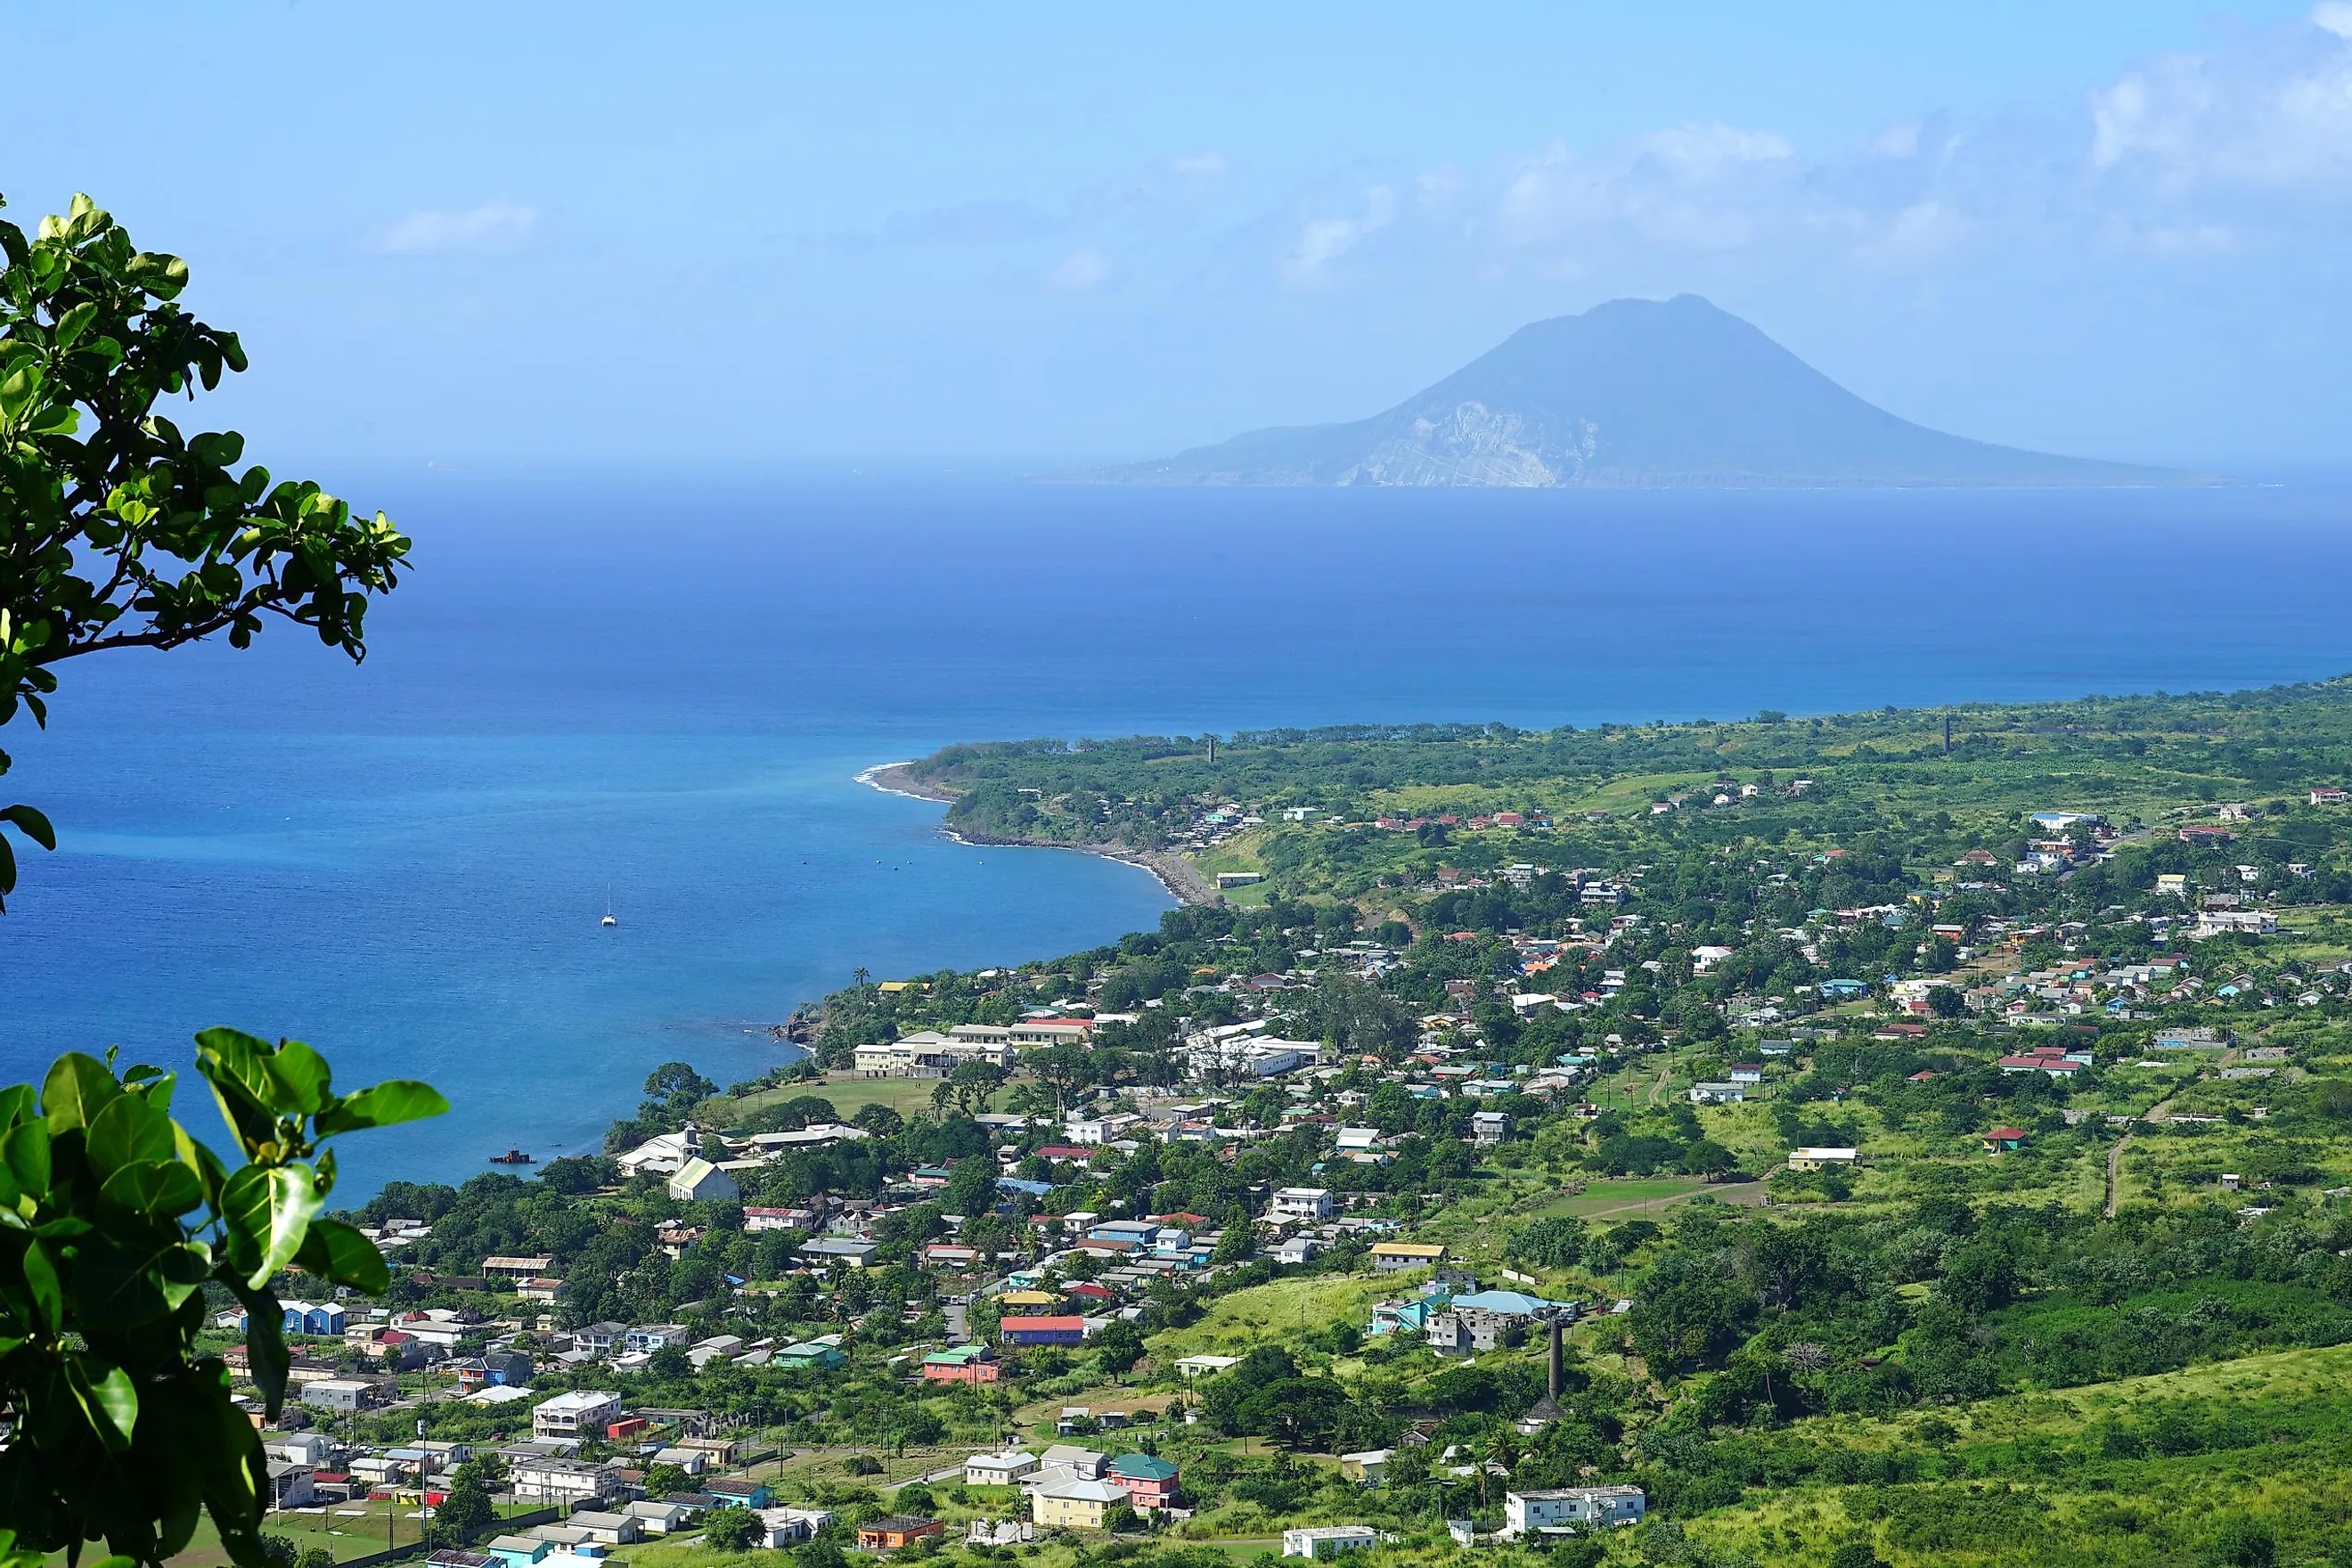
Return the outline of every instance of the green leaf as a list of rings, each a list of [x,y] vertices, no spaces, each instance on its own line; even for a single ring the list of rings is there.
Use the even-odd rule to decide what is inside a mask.
[[[86,302],[68,310],[59,319],[54,330],[53,342],[56,348],[61,351],[71,347],[96,317],[99,309],[95,302]]]
[[[142,1214],[163,1216],[182,1215],[203,1201],[203,1187],[195,1172],[184,1164],[173,1161],[143,1161],[121,1166],[106,1178],[100,1189],[100,1199]]]
[[[139,1094],[121,1094],[105,1106],[89,1123],[85,1141],[85,1155],[102,1178],[127,1165],[173,1160],[175,1149],[171,1119]]]
[[[64,1315],[64,1296],[57,1268],[41,1241],[36,1238],[29,1240],[23,1260],[25,1284],[43,1328],[54,1333],[62,1325]]]
[[[44,1121],[28,1121],[0,1136],[0,1157],[19,1192],[39,1199],[47,1197],[51,1187],[52,1171],[49,1126]]]
[[[90,1418],[90,1423],[109,1448],[119,1451],[128,1449],[136,1426],[139,1405],[137,1393],[127,1373],[121,1367],[108,1363],[89,1354],[75,1355],[68,1364],[68,1375],[75,1392]]]
[[[155,1323],[181,1306],[210,1273],[211,1259],[199,1244],[187,1242],[175,1224],[132,1223],[110,1225],[81,1241],[76,1248],[75,1276],[77,1323],[89,1330],[104,1332],[130,1331]]]
[[[410,1080],[389,1080],[342,1098],[318,1113],[314,1126],[320,1136],[400,1123],[442,1114],[450,1109],[446,1098],[425,1083]]]
[[[322,1205],[328,1188],[310,1168],[299,1164],[278,1167],[247,1166],[235,1173],[224,1188],[222,1204],[224,1222],[230,1237],[232,1260],[249,1288],[258,1289],[291,1260],[301,1247],[310,1222]]]
[[[274,1419],[281,1405],[291,1360],[283,1340],[283,1309],[272,1291],[247,1286],[240,1278],[226,1281],[246,1310],[248,1373],[263,1396],[269,1415]]]
[[[389,1287],[389,1272],[380,1249],[347,1223],[331,1218],[313,1219],[296,1260],[306,1272],[371,1295],[381,1295]]]
[[[19,804],[0,809],[0,820],[13,825],[45,849],[54,851],[57,845],[55,829],[44,814],[30,805]]]
[[[229,1262],[240,1279],[252,1276],[265,1285],[272,1270],[255,1268],[264,1253],[269,1228],[270,1206],[269,1171],[264,1167],[248,1164],[231,1173],[220,1188],[219,1205]]]
[[[277,1140],[278,1130],[270,1102],[278,1091],[264,1062],[271,1048],[265,1041],[234,1029],[217,1026],[196,1035],[197,1068],[211,1087],[223,1115],[249,1157]]]
[[[315,1113],[331,1101],[331,1069],[323,1056],[303,1042],[286,1039],[265,1058],[269,1075],[278,1092],[270,1105],[281,1114],[305,1116]]]
[[[50,1131],[57,1132],[88,1127],[100,1110],[122,1093],[112,1073],[99,1060],[81,1053],[69,1053],[58,1058],[46,1076],[41,1100]]]

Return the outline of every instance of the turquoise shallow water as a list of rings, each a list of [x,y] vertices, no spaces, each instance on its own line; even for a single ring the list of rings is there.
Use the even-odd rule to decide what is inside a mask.
[[[210,650],[70,668],[51,731],[10,729],[18,767],[0,789],[50,809],[65,839],[57,856],[33,855],[0,933],[0,1070],[23,1075],[69,1046],[178,1063],[193,1029],[215,1022],[302,1036],[327,1049],[349,1077],[425,1076],[458,1102],[451,1117],[352,1145],[347,1196],[394,1174],[461,1177],[511,1143],[545,1154],[591,1146],[655,1062],[682,1057],[725,1082],[776,1059],[761,1027],[866,967],[879,974],[1055,953],[1152,921],[1168,900],[1145,873],[1080,855],[961,847],[936,834],[938,808],[856,785],[858,770],[955,740],[1374,720],[1498,719],[1528,725],[2264,683],[2352,670],[2341,584],[2352,577],[2344,496],[2326,489],[2063,495],[1577,495],[1142,490],[1021,484],[829,480],[751,476],[401,477],[346,489],[393,510],[418,541],[418,571],[373,626],[375,657],[354,670],[285,627],[247,656]]]

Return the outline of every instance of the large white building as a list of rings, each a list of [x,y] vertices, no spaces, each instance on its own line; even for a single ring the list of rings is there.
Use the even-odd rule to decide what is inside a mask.
[[[1645,1513],[1645,1495],[1642,1489],[1629,1484],[1506,1491],[1506,1533],[1515,1536],[1529,1534],[1544,1529],[1628,1525],[1639,1522]]]
[[[1371,1547],[1378,1542],[1378,1532],[1369,1526],[1350,1525],[1286,1529],[1283,1535],[1282,1556],[1312,1559],[1331,1556],[1348,1551]]]
[[[1268,1219],[1285,1222],[1311,1222],[1328,1218],[1332,1212],[1331,1194],[1328,1189],[1299,1187],[1278,1188],[1272,1194],[1267,1213]]]
[[[620,1394],[602,1391],[583,1390],[559,1394],[537,1405],[532,1412],[534,1435],[538,1438],[574,1438],[593,1434],[601,1436],[604,1428],[621,1417],[624,1404]]]

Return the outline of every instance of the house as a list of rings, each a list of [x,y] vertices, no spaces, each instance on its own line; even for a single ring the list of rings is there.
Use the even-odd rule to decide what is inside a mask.
[[[686,1331],[681,1324],[663,1323],[631,1327],[624,1335],[623,1343],[625,1352],[649,1354],[674,1342],[682,1342]]]
[[[347,1412],[367,1408],[382,1402],[382,1388],[379,1383],[367,1379],[326,1378],[312,1380],[302,1386],[300,1404],[314,1408],[336,1412]]]
[[[1386,1467],[1393,1453],[1391,1449],[1382,1448],[1339,1455],[1339,1465],[1343,1479],[1366,1484],[1377,1484],[1384,1479]]]
[[[1788,1157],[1788,1169],[1793,1172],[1816,1172],[1825,1169],[1851,1169],[1858,1165],[1859,1154],[1857,1150],[1851,1148],[1821,1147],[1793,1149]]]
[[[1041,1485],[1062,1479],[1100,1479],[1104,1476],[1108,1462],[1106,1457],[1097,1451],[1072,1445],[1055,1444],[1046,1448],[1041,1456],[1038,1469],[1027,1479],[1029,1485]]]
[[[1508,1347],[1523,1342],[1531,1323],[1555,1304],[1517,1291],[1486,1290],[1454,1298],[1448,1309],[1427,1319],[1425,1331],[1428,1344],[1437,1351],[1465,1354]]]
[[[1488,1146],[1501,1143],[1507,1140],[1511,1128],[1510,1117],[1506,1113],[1494,1110],[1482,1110],[1474,1113],[1470,1119],[1473,1143],[1479,1146]]]
[[[1508,1535],[1522,1536],[1550,1529],[1577,1526],[1627,1525],[1640,1522],[1645,1513],[1645,1494],[1640,1487],[1626,1485],[1506,1491],[1506,1531]]]
[[[838,1262],[852,1268],[864,1268],[879,1248],[878,1242],[851,1237],[828,1236],[812,1238],[800,1245],[799,1251],[803,1257],[821,1266],[828,1262]]]
[[[598,1501],[608,1496],[612,1483],[610,1473],[600,1466],[572,1459],[551,1457],[530,1457],[514,1458],[509,1467],[510,1490],[516,1501],[568,1510],[577,1504]]]
[[[1758,1064],[1736,1064],[1729,1068],[1727,1076],[1732,1084],[1744,1087],[1761,1085],[1763,1077],[1763,1068]]]
[[[970,1485],[1011,1486],[1035,1473],[1040,1466],[1037,1457],[1024,1451],[1014,1450],[1003,1453],[973,1455],[966,1460],[965,1481]]]
[[[668,1194],[674,1200],[683,1202],[736,1202],[742,1196],[740,1186],[732,1176],[706,1159],[698,1156],[687,1162],[668,1181]]]
[[[769,1354],[768,1366],[796,1366],[806,1371],[827,1371],[845,1363],[850,1356],[845,1356],[839,1344],[825,1344],[823,1340],[808,1340],[801,1344],[785,1344]]]
[[[1723,1103],[1743,1103],[1746,1097],[1745,1088],[1736,1083],[1720,1081],[1701,1081],[1694,1084],[1689,1092],[1689,1100],[1695,1104]]]
[[[2072,1051],[2057,1047],[2038,1047],[2027,1054],[2004,1056],[1996,1064],[2004,1075],[2040,1070],[2054,1079],[2070,1078],[2089,1064],[2089,1053],[2079,1047]]]
[[[1132,1507],[1139,1512],[1173,1505],[1179,1495],[1179,1467],[1164,1458],[1130,1452],[1113,1458],[1108,1465],[1108,1480],[1126,1489]]]
[[[773,1500],[770,1489],[764,1481],[738,1477],[708,1480],[703,1485],[704,1492],[719,1500],[722,1504],[757,1510],[770,1507]]]
[[[1284,1222],[1316,1222],[1330,1217],[1332,1211],[1331,1194],[1328,1189],[1301,1187],[1284,1187],[1274,1190],[1266,1215],[1269,1220]]]
[[[575,1438],[592,1435],[602,1436],[606,1426],[622,1416],[622,1395],[605,1391],[574,1391],[557,1394],[533,1407],[533,1435],[539,1438]]]
[[[282,1331],[290,1334],[342,1336],[346,1328],[345,1308],[337,1303],[312,1303],[298,1300],[282,1302],[283,1320]]]
[[[428,1568],[502,1568],[505,1559],[495,1554],[448,1548],[433,1551],[426,1559]]]
[[[316,1486],[317,1471],[314,1466],[272,1458],[267,1464],[270,1507],[280,1510],[310,1508],[317,1503]]]
[[[2011,1127],[2000,1127],[1982,1134],[1981,1142],[1984,1151],[1989,1153],[2017,1150],[2022,1147],[2029,1134],[2021,1130]]]
[[[1045,1527],[1103,1529],[1108,1513],[1115,1507],[1131,1507],[1128,1489],[1114,1480],[1070,1479],[1037,1486],[1031,1490],[1033,1523]]]
[[[666,1535],[685,1527],[691,1521],[693,1510],[684,1505],[665,1500],[638,1500],[625,1503],[620,1510],[637,1520],[643,1531],[651,1534]]]
[[[1434,1267],[1444,1259],[1446,1250],[1442,1245],[1402,1243],[1379,1243],[1370,1247],[1370,1258],[1375,1270],[1392,1271]]]
[[[589,1540],[600,1545],[624,1545],[636,1542],[642,1536],[641,1520],[628,1513],[591,1510],[583,1510],[572,1512],[566,1521],[570,1528],[585,1531]]]
[[[1287,1238],[1272,1250],[1271,1256],[1277,1264],[1286,1266],[1304,1263],[1312,1259],[1321,1249],[1321,1244],[1313,1237],[1302,1235]]]
[[[757,1510],[766,1531],[761,1544],[771,1549],[783,1548],[814,1539],[831,1526],[835,1516],[828,1510],[789,1507],[771,1507]]]
[[[1287,1528],[1283,1532],[1282,1556],[1312,1559],[1331,1556],[1348,1551],[1368,1548],[1378,1543],[1378,1532],[1367,1525]]]
[[[614,1353],[627,1332],[627,1325],[612,1321],[599,1321],[573,1331],[572,1337],[574,1350],[593,1357],[609,1357]]]
[[[1040,1316],[1005,1317],[1000,1320],[1000,1334],[1004,1343],[1015,1345],[1078,1345],[1085,1339],[1085,1319],[1072,1315]]]
[[[504,1279],[517,1280],[546,1274],[553,1268],[555,1260],[553,1255],[526,1256],[495,1256],[485,1258],[479,1271],[486,1279]]]
[[[531,1568],[552,1552],[552,1543],[541,1538],[510,1534],[496,1536],[482,1548],[482,1553],[495,1559],[506,1568]]]
[[[865,1551],[893,1551],[902,1549],[923,1540],[944,1537],[944,1525],[936,1520],[903,1515],[889,1515],[857,1526],[857,1547]]]
[[[931,1352],[925,1357],[920,1374],[924,1381],[981,1384],[992,1384],[1000,1380],[1002,1370],[996,1360],[995,1352],[986,1345],[974,1343],[950,1347]]]

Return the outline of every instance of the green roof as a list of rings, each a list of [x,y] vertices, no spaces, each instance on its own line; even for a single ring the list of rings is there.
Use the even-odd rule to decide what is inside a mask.
[[[1174,1479],[1179,1474],[1178,1466],[1167,1460],[1138,1453],[1120,1456],[1111,1460],[1109,1468],[1114,1474],[1131,1479],[1162,1481]]]

